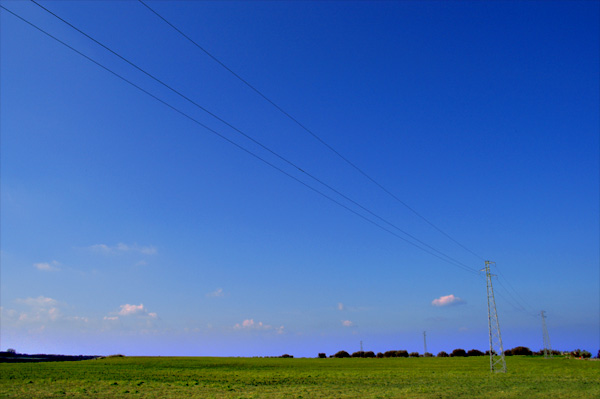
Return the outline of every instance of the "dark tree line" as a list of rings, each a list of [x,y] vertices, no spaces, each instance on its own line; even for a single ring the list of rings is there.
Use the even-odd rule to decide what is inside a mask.
[[[372,351],[358,351],[351,354],[343,350],[329,356],[331,358],[372,358],[409,357],[434,357],[434,355],[427,352],[421,355],[417,352],[409,352],[405,350],[392,350],[384,352],[379,352],[376,354]],[[490,356],[490,351],[483,352],[477,349],[473,349],[466,351],[462,348],[458,348],[453,350],[450,354],[444,351],[439,352],[435,357],[465,357]],[[545,354],[543,349],[537,352],[533,352],[529,348],[522,346],[518,346],[504,351],[505,356],[541,356]],[[568,353],[572,357],[590,358],[591,354],[587,351],[579,349]],[[566,353],[554,350],[552,352],[553,355],[561,355]],[[327,358],[326,353],[319,353],[318,358]],[[600,350],[598,355],[600,358]]]

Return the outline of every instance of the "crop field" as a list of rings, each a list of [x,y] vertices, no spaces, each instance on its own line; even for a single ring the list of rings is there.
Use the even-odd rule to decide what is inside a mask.
[[[397,358],[375,359],[352,358],[340,359],[228,358],[182,357],[128,357],[66,362],[0,364],[0,398],[50,398],[79,397],[116,398],[389,398],[600,398],[600,361],[557,358],[545,359],[538,357],[513,356],[507,358],[508,373],[504,374],[489,373],[489,357],[448,358]]]

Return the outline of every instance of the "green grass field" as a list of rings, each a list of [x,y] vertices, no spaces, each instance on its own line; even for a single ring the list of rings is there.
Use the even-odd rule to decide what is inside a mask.
[[[493,374],[489,372],[489,357],[454,358],[318,359],[162,357],[136,357],[112,358],[74,362],[0,364],[0,398],[52,398],[77,397],[122,398],[387,398],[600,398],[600,362],[558,358],[548,360],[537,357],[507,356],[508,374]]]

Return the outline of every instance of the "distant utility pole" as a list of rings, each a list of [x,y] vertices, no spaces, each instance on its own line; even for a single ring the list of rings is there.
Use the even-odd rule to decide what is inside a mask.
[[[423,331],[424,345],[424,354],[427,353],[426,335],[426,331]]]
[[[361,339],[360,344],[360,351],[363,352],[363,342]]]
[[[549,335],[548,332],[545,320],[545,311],[541,311],[542,323],[543,331],[544,353],[544,358],[553,358]]]
[[[486,272],[487,289],[488,309],[489,340],[490,344],[490,368],[491,372],[506,372],[506,365],[500,329],[492,283],[492,276],[496,276],[490,273],[490,265],[495,265],[495,262],[485,261],[485,268],[481,270]]]

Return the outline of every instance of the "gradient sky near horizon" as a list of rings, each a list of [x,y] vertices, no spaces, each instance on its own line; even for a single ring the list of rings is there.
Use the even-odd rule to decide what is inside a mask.
[[[244,148],[240,149],[93,63],[4,10],[0,10],[1,300],[0,349],[29,353],[222,356],[315,356],[320,352],[371,350],[403,349],[422,352],[424,330],[429,352],[488,348],[488,326],[484,259],[496,261],[494,286],[505,349],[524,344],[535,351],[543,347],[540,311],[545,310],[552,347],[561,350],[586,349],[595,354],[600,348],[600,116],[600,1],[449,1],[318,2],[314,1],[151,1],[147,4],[415,211],[449,236],[441,233],[366,178],[136,1],[44,1],[39,3],[265,146],[271,153],[161,85],[29,1],[0,1],[1,5]],[[408,243],[416,237],[424,251]],[[312,180],[304,171],[338,191]],[[461,264],[442,260],[447,255]]]

